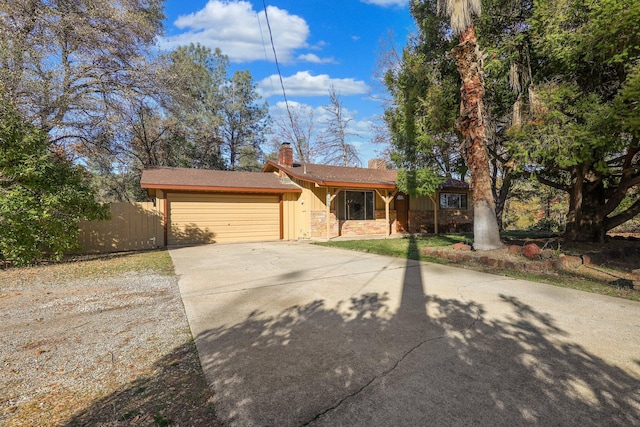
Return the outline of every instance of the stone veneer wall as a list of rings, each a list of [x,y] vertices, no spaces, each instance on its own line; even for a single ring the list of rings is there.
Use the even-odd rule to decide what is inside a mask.
[[[327,237],[326,232],[326,210],[311,210],[310,213],[310,219],[311,237]],[[338,230],[339,232],[338,223],[336,219],[335,209],[330,212],[330,237],[338,236]]]
[[[374,235],[383,235],[387,233],[385,214],[385,210],[375,210],[375,220],[343,220],[337,221],[336,218],[335,210],[332,210],[330,215],[330,237],[343,236]],[[310,215],[311,237],[326,237],[326,211],[311,211]],[[396,233],[396,214],[395,210],[390,210],[391,229],[391,233]]]
[[[340,220],[340,236],[378,235],[386,235],[389,226],[386,221],[385,214],[385,210],[375,210],[375,220]],[[396,233],[396,214],[395,210],[390,210],[389,214],[391,223],[391,233]]]
[[[473,227],[473,210],[464,210],[444,209],[438,211],[438,218],[439,232],[465,232],[472,231]],[[422,211],[410,210],[409,213],[410,232],[415,233],[425,232],[430,233],[434,233],[434,211]]]

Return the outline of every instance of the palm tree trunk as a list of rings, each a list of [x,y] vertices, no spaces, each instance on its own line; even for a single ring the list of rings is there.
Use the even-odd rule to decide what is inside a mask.
[[[462,81],[460,115],[457,126],[463,136],[464,146],[463,152],[466,158],[467,164],[471,172],[474,210],[474,249],[479,250],[490,250],[502,247],[495,210],[495,204],[493,196],[488,153],[486,145],[485,115],[483,103],[484,86],[482,76],[482,56],[478,47],[474,27],[470,25],[460,36],[460,42],[452,51],[452,56],[455,60]]]

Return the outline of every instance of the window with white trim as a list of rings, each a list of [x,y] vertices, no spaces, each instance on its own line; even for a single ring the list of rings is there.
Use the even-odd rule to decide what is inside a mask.
[[[339,219],[346,220],[375,220],[374,193],[370,191],[350,191],[343,191],[336,197],[337,203],[336,209],[337,209]]]
[[[440,193],[440,198],[439,209],[452,209],[467,210],[467,194],[457,193]]]

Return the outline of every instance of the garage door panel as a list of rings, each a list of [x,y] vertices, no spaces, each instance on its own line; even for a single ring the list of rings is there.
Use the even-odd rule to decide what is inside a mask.
[[[280,215],[279,196],[267,195],[218,195],[196,194],[170,194],[169,199],[169,219],[171,226],[168,240],[170,245],[244,241],[277,240],[280,238]]]

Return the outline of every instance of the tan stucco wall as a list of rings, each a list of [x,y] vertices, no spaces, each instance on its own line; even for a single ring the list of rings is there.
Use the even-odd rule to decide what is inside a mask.
[[[325,202],[328,189],[324,187],[317,187],[312,183],[293,179],[292,183],[301,189],[303,193],[287,193],[282,195],[282,228],[284,240],[291,240],[327,237],[326,207]],[[335,198],[331,204],[329,216],[329,237],[335,237],[339,235],[354,235],[385,234],[386,227],[384,202],[375,191],[375,198],[376,219],[372,221],[337,221]],[[417,198],[410,198],[409,205],[409,214],[410,232],[433,231],[433,224],[434,204],[430,197],[424,196]],[[463,231],[471,226],[473,217],[473,209],[467,210],[438,210],[438,221],[441,232],[452,231]],[[165,212],[166,196],[162,190],[155,190],[150,196],[155,197],[158,212]],[[395,199],[390,205],[390,223],[389,228],[391,233],[396,233]],[[467,193],[468,197],[468,203],[471,203],[471,193],[463,191],[446,191],[451,192]],[[332,195],[336,193],[339,189],[331,188]],[[438,200],[439,192],[433,197]],[[381,194],[386,195],[386,191],[382,189]]]
[[[299,222],[297,212],[298,199],[300,198],[300,193],[285,193],[283,196],[282,206],[283,210],[282,214],[283,224],[283,240],[295,240],[299,238],[298,233],[298,224]]]

